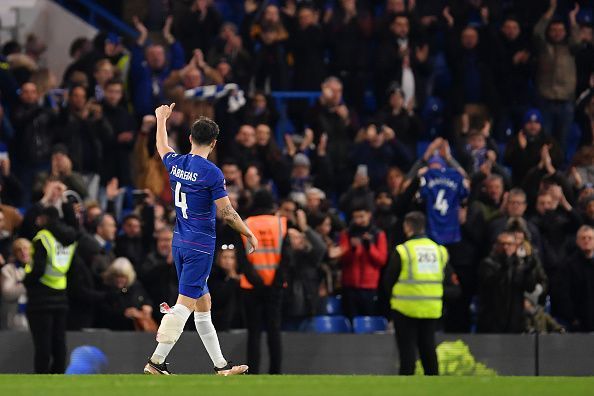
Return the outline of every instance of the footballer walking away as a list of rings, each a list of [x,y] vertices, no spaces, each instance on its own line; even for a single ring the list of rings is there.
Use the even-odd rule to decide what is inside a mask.
[[[216,331],[211,320],[211,299],[207,285],[207,280],[211,270],[215,248],[215,233],[216,211],[234,229],[246,237],[248,241],[248,253],[252,253],[258,246],[257,239],[233,208],[227,195],[224,177],[220,169],[207,159],[216,144],[219,131],[218,125],[209,118],[201,117],[193,123],[190,133],[191,150],[189,154],[183,155],[176,154],[168,144],[166,122],[174,107],[174,103],[158,107],[155,112],[157,119],[156,146],[168,172],[176,210],[176,221],[172,245],[174,260],[179,281],[179,295],[175,305],[171,308],[165,303],[161,304],[161,311],[165,314],[158,329],[156,340],[158,344],[153,354],[144,368],[144,373],[170,375],[166,361],[167,356],[181,335],[188,318],[193,312],[196,329],[213,363],[215,372],[219,375],[231,375],[244,374],[249,368],[245,365],[233,365],[224,358],[219,343]]]

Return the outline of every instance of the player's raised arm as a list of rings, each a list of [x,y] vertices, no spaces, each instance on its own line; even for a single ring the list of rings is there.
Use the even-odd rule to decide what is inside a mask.
[[[248,241],[248,246],[247,253],[249,254],[256,250],[258,246],[258,241],[252,232],[243,221],[239,215],[232,206],[229,198],[226,196],[219,199],[215,200],[215,204],[220,215],[226,222],[231,227],[246,237]]]
[[[166,127],[166,122],[171,114],[174,107],[175,107],[175,102],[170,105],[162,105],[155,109],[155,113],[157,120],[156,145],[157,151],[162,159],[166,154],[170,152],[174,152],[173,148],[170,147],[168,143],[168,139]]]

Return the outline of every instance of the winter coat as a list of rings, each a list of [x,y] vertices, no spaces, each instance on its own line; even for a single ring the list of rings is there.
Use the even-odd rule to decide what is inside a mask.
[[[479,307],[478,328],[479,332],[492,333],[521,333],[525,330],[524,309],[524,292],[532,292],[537,284],[546,284],[546,276],[538,260],[533,255],[522,259],[515,255],[508,257],[502,254],[493,253],[481,262],[479,269]]]

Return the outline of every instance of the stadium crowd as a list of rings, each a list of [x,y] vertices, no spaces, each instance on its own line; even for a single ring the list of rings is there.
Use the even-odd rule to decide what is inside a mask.
[[[62,77],[44,67],[44,39],[30,36],[26,43],[3,42],[0,69],[0,254],[1,274],[0,329],[28,329],[28,318],[38,325],[43,310],[64,310],[67,329],[155,330],[160,319],[159,302],[175,300],[178,288],[171,248],[174,200],[167,173],[155,149],[156,106],[176,102],[168,127],[171,145],[179,152],[189,151],[188,128],[200,115],[211,117],[222,127],[213,161],[223,170],[230,199],[241,216],[249,216],[262,199],[262,188],[272,193],[277,211],[288,219],[292,255],[279,270],[284,280],[271,286],[282,291],[283,328],[298,329],[302,321],[319,313],[327,296],[341,295],[345,316],[387,315],[390,289],[383,287],[382,276],[396,245],[403,242],[402,220],[407,213],[421,209],[428,218],[428,236],[446,247],[450,256],[448,286],[459,291],[445,301],[443,330],[507,333],[559,331],[594,331],[594,54],[592,2],[567,0],[429,0],[243,1],[243,17],[228,22],[221,13],[235,2],[212,0],[146,2],[166,9],[129,20],[139,34],[133,39],[102,31],[93,39],[72,37],[71,62]],[[220,331],[246,326],[238,281],[247,264],[241,238],[221,221],[217,223],[217,252],[209,281],[215,327]],[[65,293],[55,293],[38,286],[43,266],[26,273],[25,267],[40,250],[32,239],[44,227],[63,243],[77,242]],[[313,106],[303,99],[288,102],[289,130],[281,130],[271,91],[319,91]]]

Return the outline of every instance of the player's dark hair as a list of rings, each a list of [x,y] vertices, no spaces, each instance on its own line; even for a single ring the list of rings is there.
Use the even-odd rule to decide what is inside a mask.
[[[191,137],[193,142],[198,145],[209,145],[218,138],[219,132],[219,127],[214,121],[209,118],[203,116],[196,120],[191,127]]]
[[[420,235],[425,233],[426,225],[426,219],[425,215],[421,212],[417,211],[414,211],[409,213],[405,216],[404,221],[411,229],[414,235]]]

